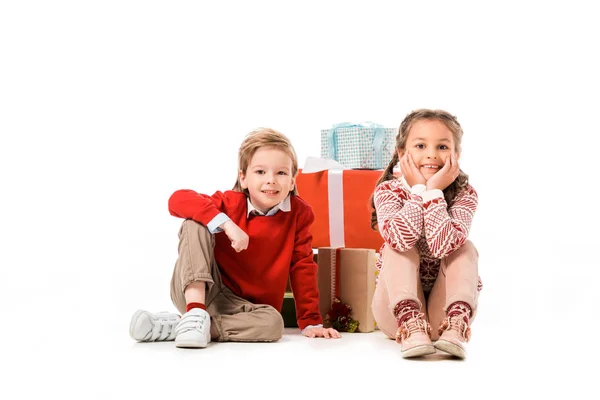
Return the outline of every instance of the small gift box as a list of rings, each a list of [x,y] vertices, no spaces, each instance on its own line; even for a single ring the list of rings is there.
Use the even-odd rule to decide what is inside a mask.
[[[347,170],[336,168],[332,168],[325,170],[318,170],[321,166],[315,167],[313,163],[314,159],[309,159],[301,173],[297,175],[296,183],[300,197],[311,205],[316,219],[310,229],[313,238],[312,242],[313,248],[324,247],[367,248],[377,250],[381,248],[383,240],[379,232],[372,229],[370,225],[372,209],[371,204],[371,197],[377,182],[383,171],[359,170]]]
[[[320,311],[326,327],[332,326],[339,330],[344,331],[370,332],[375,329],[375,321],[371,309],[371,304],[375,289],[376,269],[375,265],[377,256],[375,251],[370,249],[349,249],[328,247],[318,249],[318,278],[320,302],[319,301]]]
[[[395,140],[397,132],[397,128],[385,128],[381,125],[369,122],[360,124],[346,123],[347,122],[334,125],[329,129],[325,129],[321,130],[321,157],[336,160],[346,168],[365,169],[384,169],[390,161],[395,151]]]

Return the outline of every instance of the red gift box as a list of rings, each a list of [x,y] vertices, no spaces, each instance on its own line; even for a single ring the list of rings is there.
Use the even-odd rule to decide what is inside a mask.
[[[313,237],[312,248],[327,247],[365,248],[379,251],[383,243],[383,239],[378,231],[372,229],[370,223],[372,210],[370,200],[377,182],[383,172],[379,170],[329,170],[307,173],[299,172],[296,182],[300,197],[311,205],[315,216],[315,220],[310,230]]]

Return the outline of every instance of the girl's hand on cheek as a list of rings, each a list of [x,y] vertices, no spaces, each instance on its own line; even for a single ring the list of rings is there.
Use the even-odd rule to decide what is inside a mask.
[[[410,187],[412,187],[418,184],[426,184],[426,180],[417,167],[412,158],[407,151],[400,160],[400,165],[402,174]]]
[[[455,157],[453,151],[450,156],[446,158],[444,167],[439,171],[435,174],[428,180],[426,185],[428,190],[438,189],[443,191],[445,189],[457,178],[460,172],[460,168],[458,162]]]

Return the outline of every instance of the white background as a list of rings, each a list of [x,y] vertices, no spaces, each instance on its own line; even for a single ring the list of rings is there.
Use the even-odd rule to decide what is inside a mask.
[[[48,2],[14,1],[0,4],[0,323],[4,390],[14,398],[48,397],[100,398],[228,395],[326,397],[419,394],[456,397],[508,395],[519,385],[521,393],[582,393],[590,389],[590,368],[598,327],[597,195],[599,74],[597,14],[587,2],[388,2],[254,2],[60,1]],[[465,131],[461,165],[481,197],[470,238],[480,251],[480,273],[484,283],[479,316],[473,327],[473,348],[466,362],[421,363],[401,360],[398,348],[377,335],[375,351],[364,351],[361,339],[345,337],[340,344],[306,341],[290,329],[288,348],[216,345],[201,353],[180,352],[171,345],[138,346],[127,336],[129,317],[138,308],[175,311],[169,299],[169,281],[175,259],[179,221],[168,214],[167,199],[175,189],[189,188],[208,193],[231,188],[235,180],[237,149],[246,133],[261,125],[276,128],[290,137],[301,161],[319,154],[319,131],[341,121],[374,121],[396,128],[407,113],[421,107],[446,109],[457,116]]]

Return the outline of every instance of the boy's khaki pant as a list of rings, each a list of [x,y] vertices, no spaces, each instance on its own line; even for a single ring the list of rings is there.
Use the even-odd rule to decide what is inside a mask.
[[[214,258],[214,238],[207,228],[192,220],[185,220],[180,228],[179,237],[178,257],[171,282],[171,299],[180,313],[184,314],[186,310],[185,289],[190,283],[198,281],[206,282],[206,301],[207,311],[211,317],[211,339],[219,341],[244,341],[248,342],[269,341],[278,341],[283,335],[283,320],[281,315],[274,307],[267,305],[257,305],[237,296],[227,287],[222,284],[219,268]]]
[[[379,329],[391,338],[394,338],[398,327],[393,311],[398,302],[405,300],[413,300],[418,304],[431,325],[431,340],[437,340],[439,336],[437,331],[440,324],[445,317],[448,306],[457,301],[462,301],[469,304],[473,312],[470,323],[473,319],[477,310],[478,294],[478,253],[472,242],[467,241],[463,246],[447,257],[442,259],[439,273],[427,300],[423,291],[419,273],[420,257],[416,247],[404,253],[397,252],[386,245],[384,256],[378,282],[372,302],[372,310]]]

